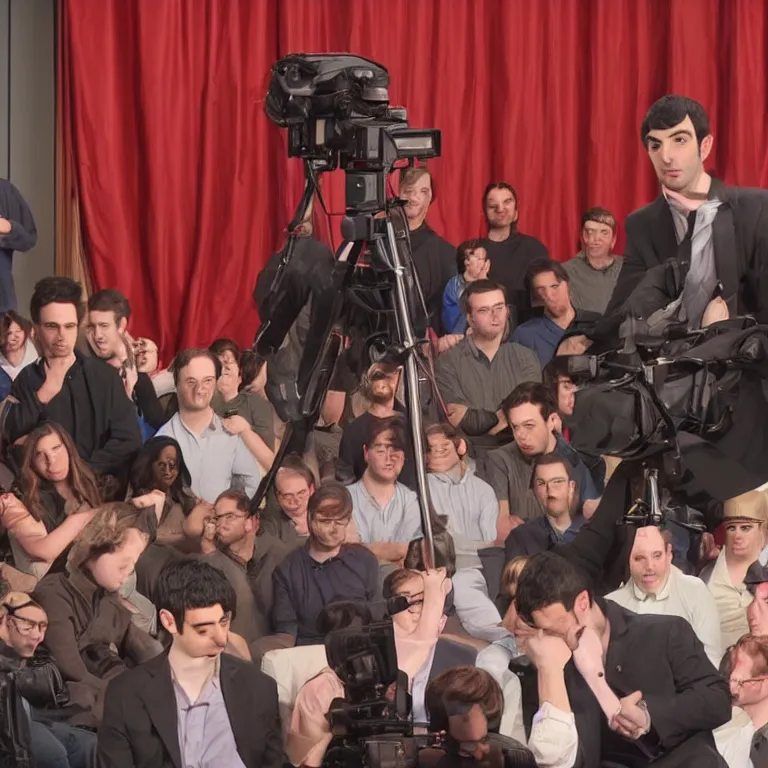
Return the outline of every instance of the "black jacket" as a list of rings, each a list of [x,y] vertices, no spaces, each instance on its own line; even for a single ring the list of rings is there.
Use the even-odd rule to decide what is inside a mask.
[[[104,716],[98,735],[99,754],[104,768],[183,768],[177,728],[177,708],[167,653],[163,653],[146,663],[125,672],[110,682],[106,694]],[[222,653],[220,669],[221,687],[239,756],[247,768],[282,768],[284,761],[276,683],[251,663]]]
[[[754,314],[760,323],[768,323],[768,190],[729,187],[713,177],[709,197],[717,197],[722,203],[713,222],[713,238],[717,277],[724,287],[722,295],[728,304],[732,317],[738,314]],[[673,217],[668,203],[662,194],[652,203],[630,214],[625,221],[627,241],[620,274],[606,313],[607,322],[599,325],[598,336],[605,336],[615,332],[622,307],[647,270],[660,265],[677,254],[678,248]]]
[[[17,303],[12,272],[13,251],[27,251],[34,247],[37,241],[36,227],[30,209],[18,189],[8,180],[0,179],[0,217],[11,221],[11,232],[0,236],[0,313],[17,308]]]
[[[420,283],[429,318],[429,324],[439,336],[446,330],[442,328],[442,303],[444,290],[448,282],[456,273],[456,250],[425,223],[410,233],[413,264]]]
[[[17,678],[21,668],[21,660],[12,648],[0,641],[0,768],[30,768],[34,765],[31,754],[30,718],[23,705],[22,698],[18,688]]]
[[[141,446],[141,439],[135,407],[126,394],[123,384],[117,371],[100,360],[83,357],[76,353],[76,361],[68,371],[61,391],[45,406],[36,397],[45,380],[45,363],[43,359],[23,369],[14,382],[10,395],[17,401],[8,404],[4,413],[3,434],[12,443],[46,421],[53,421],[62,426],[72,437],[80,455],[100,474],[121,475],[128,467]]]

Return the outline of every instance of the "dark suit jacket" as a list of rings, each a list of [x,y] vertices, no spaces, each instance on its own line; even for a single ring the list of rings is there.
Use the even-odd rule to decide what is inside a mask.
[[[581,760],[575,765],[590,768],[612,758],[625,765],[646,765],[649,755],[665,756],[659,765],[682,766],[693,764],[691,757],[712,756],[712,762],[698,761],[697,766],[719,765],[711,731],[731,718],[729,686],[709,661],[700,642],[687,621],[679,617],[635,614],[608,600],[597,599],[610,622],[611,634],[605,666],[606,681],[620,698],[640,689],[647,705],[652,725],[650,733],[635,743],[621,738],[608,729],[605,717],[594,696],[572,661],[565,668],[566,685],[579,736]],[[678,749],[688,755],[681,763],[677,759]]]
[[[148,662],[124,673],[110,682],[106,693],[104,717],[98,736],[99,755],[104,768],[183,768],[177,730],[177,709],[167,652]],[[252,664],[222,653],[220,671],[222,691],[239,755],[246,768],[282,768],[284,759],[275,682]]]
[[[754,314],[760,323],[768,323],[768,190],[729,187],[713,177],[710,193],[710,197],[717,197],[722,203],[713,222],[713,238],[717,277],[723,286],[723,297],[728,304],[731,316],[739,314]],[[620,274],[606,313],[607,318],[616,315],[647,270],[659,265],[676,256],[678,249],[672,214],[668,203],[662,195],[652,203],[630,214],[625,221],[627,241]],[[601,323],[598,334],[602,336],[609,327]]]

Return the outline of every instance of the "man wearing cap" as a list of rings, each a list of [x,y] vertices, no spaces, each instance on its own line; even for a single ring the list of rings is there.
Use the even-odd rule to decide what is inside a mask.
[[[751,635],[768,636],[768,567],[761,565],[759,561],[752,564],[748,570],[744,581],[745,585],[754,598],[752,602],[747,609],[747,618]]]

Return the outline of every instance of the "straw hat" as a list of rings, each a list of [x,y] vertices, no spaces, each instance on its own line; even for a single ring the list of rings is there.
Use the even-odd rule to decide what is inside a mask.
[[[724,502],[723,509],[723,523],[734,522],[752,522],[765,525],[768,521],[768,490],[753,490]]]

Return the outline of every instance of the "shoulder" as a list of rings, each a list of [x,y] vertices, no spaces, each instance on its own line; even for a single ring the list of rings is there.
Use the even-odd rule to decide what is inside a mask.
[[[252,686],[257,686],[260,688],[259,695],[266,693],[271,694],[277,697],[277,687],[274,679],[261,671],[259,667],[252,662],[244,660],[226,653],[221,653],[221,670],[229,673],[233,673],[238,681],[249,681]],[[244,685],[245,688],[249,687]]]
[[[458,369],[461,365],[461,361],[471,354],[468,345],[468,341],[466,337],[460,341],[448,350],[439,355],[435,363],[436,370],[444,369],[445,370]]]
[[[534,252],[537,251],[541,251],[548,254],[547,246],[542,241],[535,237],[524,233],[517,233],[517,236],[521,245],[527,249]]]
[[[378,559],[372,552],[363,545],[355,542],[351,542],[344,545],[342,552],[344,560],[348,560],[358,561],[371,568],[378,570]]]
[[[401,500],[407,504],[418,503],[418,498],[415,492],[399,481],[396,484],[396,492]]]
[[[18,374],[13,384],[17,387],[26,387],[37,386],[44,378],[43,362],[40,360],[25,366]]]
[[[513,341],[508,341],[501,345],[500,350],[507,356],[515,360],[521,364],[533,364],[537,367],[540,367],[537,355],[531,349]],[[533,318],[517,328],[515,333],[527,326],[527,330],[523,333],[526,335],[535,333],[540,327],[542,323],[540,318]]]
[[[674,572],[675,586],[683,590],[684,594],[695,596],[696,600],[707,600],[713,599],[705,581],[699,576],[688,575],[676,569]]]
[[[502,467],[507,466],[515,461],[514,443],[513,443],[496,448],[488,452],[486,460],[489,463]]]
[[[125,701],[128,697],[137,695],[140,691],[144,692],[151,688],[155,679],[148,671],[149,666],[156,668],[167,662],[166,654],[161,654],[162,658],[156,658],[134,667],[125,669],[122,673],[111,679],[107,685],[107,696]]]
[[[660,195],[652,202],[632,212],[626,217],[625,224],[625,228],[631,228],[634,226],[646,224],[648,220],[655,216],[666,207],[668,206],[663,196]]]
[[[66,573],[58,572],[60,573],[49,573],[40,580],[33,591],[32,596],[34,599],[42,603],[50,601],[55,605],[65,596],[72,592],[72,588]]]

